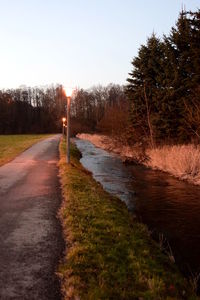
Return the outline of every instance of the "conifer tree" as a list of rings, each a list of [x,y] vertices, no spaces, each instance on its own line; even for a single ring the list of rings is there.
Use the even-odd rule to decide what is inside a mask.
[[[140,47],[138,56],[133,59],[132,64],[133,68],[128,79],[127,93],[130,103],[130,114],[135,135],[133,138],[140,139],[145,136],[145,140],[149,139],[151,146],[156,139],[157,142],[165,140],[165,142],[174,141],[178,142],[189,141],[191,137],[191,133],[199,133],[197,121],[199,117],[195,115],[195,109],[200,103],[200,98],[195,93],[200,88],[200,9],[196,12],[181,12],[175,27],[172,28],[169,37],[164,36],[162,40],[158,39],[154,34],[147,40],[147,44]],[[192,126],[188,121],[188,117],[192,123]]]
[[[128,74],[131,76],[127,80],[129,83],[127,87],[127,94],[131,103],[131,113],[132,123],[135,130],[135,136],[140,135],[145,137],[145,140],[149,139],[151,146],[153,146],[156,133],[156,125],[159,120],[158,116],[160,103],[161,99],[161,95],[160,91],[162,90],[164,77],[163,63],[164,57],[163,46],[160,40],[153,34],[147,41],[147,45],[142,45],[139,51],[138,57],[134,58],[132,62],[133,68],[132,72]]]

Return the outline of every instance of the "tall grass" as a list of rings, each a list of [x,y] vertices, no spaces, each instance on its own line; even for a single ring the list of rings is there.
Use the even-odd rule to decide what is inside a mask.
[[[86,170],[79,162],[80,154],[74,145],[71,145],[71,164],[66,164],[65,160],[66,154],[66,147],[65,143],[61,142],[60,147],[60,154],[59,171],[63,195],[63,200],[59,215],[62,223],[66,247],[65,257],[59,267],[58,274],[62,281],[62,285],[63,299],[68,300],[76,299],[87,300],[120,300],[141,299],[145,300],[190,299],[197,299],[187,282],[181,275],[177,269],[176,265],[169,260],[167,256],[163,254],[158,246],[151,238],[147,228],[129,215],[126,205],[117,198],[110,195],[93,179],[91,173]]]
[[[118,154],[123,158],[126,158],[144,164],[148,167],[166,172],[167,172],[180,179],[189,181],[194,184],[200,185],[200,145],[189,144],[187,145],[173,145],[171,146],[167,145],[160,147],[149,149],[144,150],[137,145],[133,147],[123,145],[109,137],[102,135],[81,134],[77,136],[82,139],[86,139],[94,144],[98,147],[111,151]]]
[[[154,169],[158,169],[169,173],[181,179],[185,179],[191,182],[196,184],[200,184],[200,147],[192,144],[187,145],[183,145],[165,146],[158,148],[152,149],[148,149],[146,152],[149,158],[146,165]]]

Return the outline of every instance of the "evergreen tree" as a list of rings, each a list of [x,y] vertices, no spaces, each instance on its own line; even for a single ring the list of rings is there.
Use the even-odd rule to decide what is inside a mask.
[[[191,132],[190,127],[187,120],[188,114],[188,108],[193,106],[193,101],[191,101],[195,90],[197,89],[200,84],[200,47],[199,49],[200,41],[200,15],[199,11],[194,13],[190,12],[184,12],[182,11],[180,15],[177,23],[175,28],[173,28],[169,37],[176,60],[176,68],[175,73],[176,75],[173,80],[172,84],[174,91],[174,100],[176,101],[177,115],[177,119],[179,120],[179,124],[177,127],[177,136],[181,141],[186,141],[190,139]]]
[[[164,73],[163,66],[164,56],[163,45],[161,41],[153,34],[147,41],[147,45],[142,45],[139,51],[138,57],[134,58],[132,62],[133,68],[132,72],[128,74],[131,76],[127,80],[129,83],[127,87],[127,94],[130,101],[131,106],[130,110],[133,127],[135,130],[135,135],[137,136],[142,135],[146,141],[150,136],[150,142],[153,147],[155,138],[157,134],[158,127],[157,125],[160,121],[159,115],[159,111],[161,104],[162,97],[161,96],[161,92],[163,88],[164,78]]]
[[[194,95],[195,91],[199,91],[200,81],[200,10],[194,13],[190,12],[181,12],[175,27],[172,28],[169,37],[164,36],[162,41],[153,34],[147,41],[147,45],[142,45],[139,50],[138,56],[133,59],[132,63],[133,69],[128,79],[127,94],[130,101],[130,114],[135,135],[136,140],[144,136],[149,139],[151,146],[156,141],[189,141],[192,132],[200,132],[197,128],[197,121],[194,127],[194,120],[198,119],[198,116],[192,118],[191,115],[196,115],[193,111],[198,104],[200,105],[200,99]],[[193,125],[189,124],[187,118],[193,121]],[[195,102],[191,100],[191,97],[195,98]]]

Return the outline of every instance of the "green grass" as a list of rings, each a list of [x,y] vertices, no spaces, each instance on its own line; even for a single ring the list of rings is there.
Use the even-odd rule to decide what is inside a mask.
[[[0,135],[0,166],[8,162],[17,156],[17,155],[25,150],[38,141],[47,137],[51,135],[44,134],[38,135],[40,134],[34,134],[32,135]]]
[[[58,273],[62,281],[62,290],[64,295],[64,299],[82,299],[88,300],[111,299],[115,300],[128,299],[151,299],[155,300],[164,299],[197,299],[193,294],[189,285],[179,272],[174,264],[170,262],[169,258],[163,254],[157,244],[152,240],[146,227],[131,217],[125,205],[118,199],[105,192],[100,185],[94,180],[89,172],[83,168],[79,161],[80,154],[76,148],[72,145],[71,152],[71,164],[66,166],[65,159],[65,144],[61,142],[60,149],[60,175],[64,199],[59,214],[62,222],[65,240],[66,240],[66,254],[64,259],[59,268]]]

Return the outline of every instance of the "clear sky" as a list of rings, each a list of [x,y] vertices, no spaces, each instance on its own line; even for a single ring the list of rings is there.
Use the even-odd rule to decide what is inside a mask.
[[[24,84],[30,86],[60,83],[69,86],[75,86],[87,88],[97,84],[107,84],[111,82],[115,83],[124,84],[131,69],[131,60],[137,53],[138,49],[154,31],[160,37],[163,33],[168,34],[172,26],[174,26],[183,5],[189,10],[197,10],[200,6],[200,0],[0,0],[0,88],[14,88]]]

